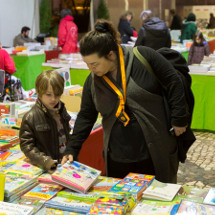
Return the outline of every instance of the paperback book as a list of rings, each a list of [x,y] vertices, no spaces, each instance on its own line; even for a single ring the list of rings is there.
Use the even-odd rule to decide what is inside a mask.
[[[215,188],[210,188],[210,189],[206,197],[205,198],[203,203],[213,205],[215,205]]]
[[[185,200],[194,202],[203,203],[203,202],[205,198],[208,193],[209,189],[207,188],[202,189],[200,188],[189,186],[182,186],[178,193],[177,197],[182,200]]]
[[[140,200],[142,196],[143,191],[151,184],[155,177],[154,175],[149,175],[134,173],[129,173],[127,176],[110,189],[110,191],[117,192],[127,192],[131,193],[134,197],[135,199]]]
[[[32,214],[33,208],[34,207],[20,205],[11,203],[4,202],[0,201],[0,210],[1,214],[6,215],[28,215]]]
[[[191,214],[200,215],[207,215],[205,214],[215,215],[215,206],[209,205],[193,202],[186,201],[182,201],[177,212],[177,215],[193,215]]]
[[[178,192],[181,187],[181,185],[168,183],[163,183],[155,179],[154,179],[150,186],[144,191],[143,192],[142,198],[147,199],[159,200],[164,201],[172,201],[175,196]]]
[[[21,173],[28,175],[38,176],[42,174],[43,173],[43,169],[40,168],[33,165],[22,160],[18,162],[17,163],[6,170],[4,171],[8,172],[12,172]]]
[[[56,171],[52,174],[52,180],[70,189],[74,190],[78,192],[86,193],[96,180],[101,173],[102,172],[98,170],[88,166],[76,161],[71,162],[73,163],[68,162],[66,163],[62,166],[58,167]]]
[[[38,177],[38,181],[42,183],[53,184],[55,184],[56,186],[57,183],[53,181],[50,173],[44,173]]]
[[[121,215],[125,214],[124,211],[123,207],[111,206],[109,205],[105,206],[101,205],[93,204],[90,209],[88,213],[86,214],[91,215],[96,215],[100,214],[101,215]]]
[[[46,201],[50,199],[56,195],[59,191],[63,189],[63,187],[59,185],[53,185],[40,183],[35,187],[23,195],[22,197],[31,198],[33,198]]]

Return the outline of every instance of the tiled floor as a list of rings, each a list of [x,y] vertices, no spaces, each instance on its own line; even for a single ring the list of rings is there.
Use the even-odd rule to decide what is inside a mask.
[[[178,184],[184,184],[198,187],[203,188],[215,187],[215,133],[197,131],[193,133],[195,133],[196,137],[197,140],[195,142],[191,147],[188,152],[186,161],[184,164],[180,163],[178,174]]]

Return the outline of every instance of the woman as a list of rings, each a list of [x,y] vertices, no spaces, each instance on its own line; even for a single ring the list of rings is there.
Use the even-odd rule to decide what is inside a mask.
[[[127,44],[130,39],[131,36],[137,37],[137,33],[130,25],[131,20],[132,22],[133,17],[133,13],[130,11],[126,11],[121,17],[119,22],[118,29],[121,35],[122,42],[123,44]]]
[[[106,174],[109,176],[122,178],[130,172],[150,174],[155,174],[157,179],[164,182],[176,182],[177,171],[179,162],[178,161],[176,137],[170,135],[168,130],[163,101],[161,93],[162,89],[158,81],[134,55],[132,47],[121,47],[118,41],[119,35],[109,22],[104,20],[99,20],[95,25],[95,29],[84,36],[81,41],[80,46],[80,51],[84,60],[91,71],[84,85],[81,108],[76,121],[72,137],[72,141],[68,144],[62,162],[62,164],[69,160],[76,159],[83,143],[90,133],[99,111],[103,118],[102,122],[104,133],[104,156],[106,167]],[[145,57],[164,86],[166,86],[166,92],[169,104],[171,108],[171,122],[177,136],[186,131],[187,119],[184,94],[182,85],[179,78],[170,63],[153,50],[149,48],[140,46],[137,50]]]

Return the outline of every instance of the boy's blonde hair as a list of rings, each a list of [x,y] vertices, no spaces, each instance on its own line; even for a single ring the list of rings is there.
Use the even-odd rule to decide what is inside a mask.
[[[35,88],[38,95],[40,97],[44,94],[45,94],[47,90],[49,85],[52,87],[53,91],[55,96],[60,96],[63,94],[64,88],[64,78],[57,72],[53,70],[45,70],[47,71],[43,71],[37,78],[35,84]]]

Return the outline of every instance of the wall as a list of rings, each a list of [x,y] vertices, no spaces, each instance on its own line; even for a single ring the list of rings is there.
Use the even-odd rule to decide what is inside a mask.
[[[13,38],[20,33],[23,26],[27,26],[31,28],[30,34],[28,35],[32,38],[34,38],[38,35],[39,31],[39,0],[0,0],[0,40],[3,46],[12,46],[13,44]]]

